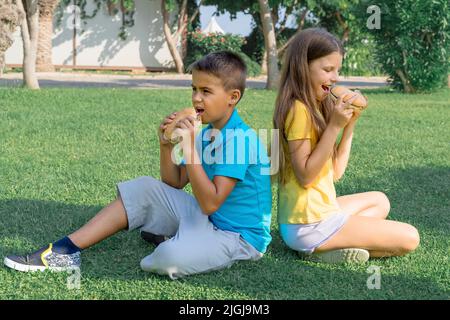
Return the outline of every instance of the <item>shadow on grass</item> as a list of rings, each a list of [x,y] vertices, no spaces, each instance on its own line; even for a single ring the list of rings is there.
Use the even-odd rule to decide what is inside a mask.
[[[215,295],[210,293],[210,289],[229,292],[231,299],[244,296],[250,299],[413,299],[436,299],[448,297],[448,292],[432,280],[413,276],[383,274],[383,270],[402,263],[401,257],[387,260],[371,260],[370,264],[359,266],[333,266],[309,263],[299,260],[294,252],[286,248],[277,233],[272,235],[274,239],[267,254],[261,261],[237,263],[229,269],[189,277],[178,280],[177,290],[185,288],[187,293],[178,292],[177,298],[186,299],[215,299]],[[0,201],[0,214],[2,221],[0,228],[0,254],[2,258],[9,254],[26,253],[69,233],[88,221],[102,207],[75,205],[46,201],[17,199]],[[167,278],[141,271],[139,265],[140,260],[153,251],[153,246],[141,240],[138,232],[127,233],[122,232],[83,252],[83,262],[82,277],[91,283],[100,280],[141,281],[151,284],[157,283],[173,287],[173,282]],[[370,265],[381,266],[381,288],[372,290],[367,289],[367,280],[370,275],[366,271]],[[160,292],[146,299],[168,299],[171,295],[167,292]],[[117,298],[114,293],[101,291],[105,299]],[[224,299],[223,292],[218,298]],[[24,274],[16,277],[28,277]],[[400,267],[399,271],[405,271]]]
[[[424,229],[439,233],[443,235],[447,235],[450,228],[450,199],[449,195],[450,185],[450,167],[438,166],[440,167],[419,167],[387,169],[370,179],[362,179],[354,178],[346,183],[340,184],[337,189],[339,195],[343,195],[369,191],[383,191],[388,197],[391,204],[391,211],[389,217],[392,219],[406,222],[415,225],[419,232]]]

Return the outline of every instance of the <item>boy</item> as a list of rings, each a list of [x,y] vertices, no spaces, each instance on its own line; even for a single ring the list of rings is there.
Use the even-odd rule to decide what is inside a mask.
[[[235,109],[245,90],[246,66],[240,57],[230,52],[216,52],[206,56],[192,65],[192,102],[203,123],[209,124],[196,139],[195,118],[187,117],[178,121],[176,125],[183,138],[181,145],[184,159],[179,166],[172,161],[173,145],[163,137],[164,130],[175,118],[176,112],[165,118],[159,129],[161,182],[147,176],[118,184],[118,197],[83,227],[70,235],[27,256],[7,256],[4,262],[6,266],[21,271],[30,271],[50,269],[58,271],[79,267],[81,263],[80,252],[121,230],[133,230],[139,228],[143,234],[171,238],[159,244],[153,252],[141,261],[141,269],[165,275],[173,279],[188,275],[230,267],[236,260],[256,260],[262,257],[270,241],[271,199],[270,176],[261,173],[268,165],[268,159],[264,149],[256,136],[242,120]],[[181,190],[187,183],[191,184],[194,197]],[[238,139],[238,133],[246,132],[244,143]]]

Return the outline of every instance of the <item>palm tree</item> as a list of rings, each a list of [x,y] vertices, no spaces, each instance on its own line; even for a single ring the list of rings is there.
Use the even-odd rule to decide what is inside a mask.
[[[13,40],[12,35],[18,26],[20,25],[24,15],[19,9],[17,5],[16,0],[2,0],[0,3],[0,77],[4,66],[4,54],[9,47],[13,44]]]
[[[50,72],[55,70],[52,61],[52,48],[53,26],[53,14],[60,0],[38,0],[39,10],[39,28],[38,47],[36,65],[36,70],[40,72]]]

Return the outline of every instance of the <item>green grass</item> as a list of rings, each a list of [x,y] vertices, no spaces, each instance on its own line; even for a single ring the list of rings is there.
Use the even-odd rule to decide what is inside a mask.
[[[404,257],[373,260],[361,266],[335,266],[303,262],[281,242],[275,222],[272,229],[273,240],[265,257],[257,262],[240,262],[226,270],[184,278],[176,281],[141,271],[139,265],[141,259],[152,252],[153,248],[140,239],[138,232],[120,233],[84,252],[81,285],[81,290],[69,290],[66,285],[69,274],[40,273],[28,274],[11,271],[0,265],[0,299],[448,299],[450,284],[449,264],[450,190],[450,89],[427,95],[404,95],[383,90],[367,91],[371,107],[361,116],[356,129],[350,162],[345,176],[336,186],[339,195],[375,190],[385,192],[391,200],[391,218],[416,225],[421,235],[421,245],[416,252]],[[162,118],[173,110],[190,104],[190,90],[127,90],[53,89],[34,92],[18,89],[0,89],[0,257],[14,253],[27,253],[78,228],[115,197],[115,186],[117,182],[143,175],[159,177],[158,143],[155,130]],[[248,90],[239,106],[242,117],[254,128],[270,128],[275,92]],[[381,267],[381,290],[368,290],[366,284],[370,264]],[[273,221],[276,221],[276,204],[274,200]]]

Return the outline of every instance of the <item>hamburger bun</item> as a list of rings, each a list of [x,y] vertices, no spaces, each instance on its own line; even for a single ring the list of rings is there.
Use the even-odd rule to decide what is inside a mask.
[[[347,97],[343,98],[343,102],[345,102],[350,99],[350,98],[356,94],[358,95],[352,103],[350,107],[362,110],[366,108],[367,108],[368,104],[367,105],[367,100],[363,95],[358,92],[353,91],[343,86],[333,86],[330,91],[333,101],[337,101],[338,97],[343,97],[347,95]]]
[[[178,111],[176,116],[170,124],[165,129],[163,134],[163,138],[169,141],[173,144],[177,144],[182,139],[180,135],[176,134],[176,126],[179,121],[184,118],[191,116],[198,119],[198,117],[195,108],[191,107]]]

